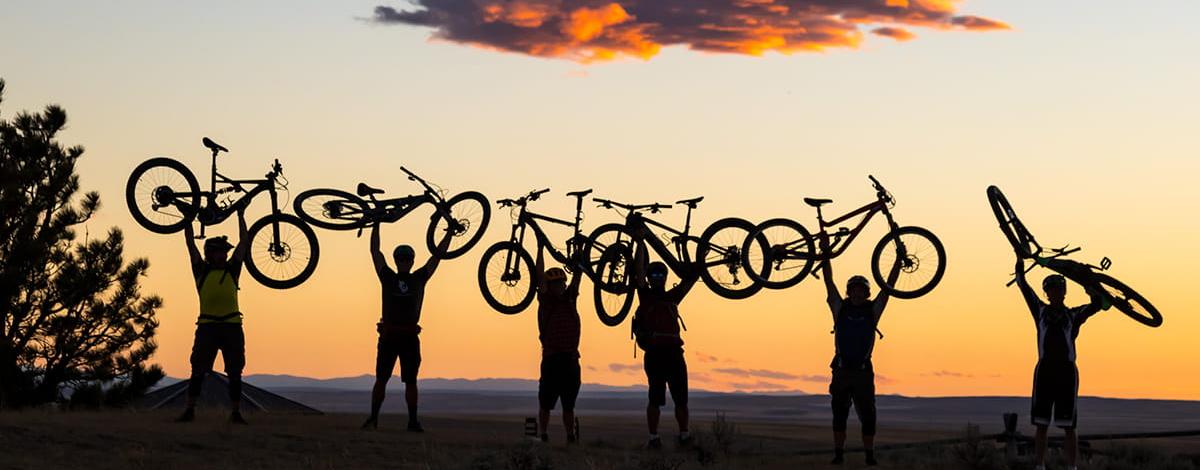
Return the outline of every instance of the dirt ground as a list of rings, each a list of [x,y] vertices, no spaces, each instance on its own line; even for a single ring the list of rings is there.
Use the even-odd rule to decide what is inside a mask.
[[[711,420],[697,419],[692,428],[698,439],[691,447],[676,448],[673,422],[664,426],[665,449],[656,452],[643,449],[645,433],[643,421],[627,417],[585,418],[582,424],[583,445],[567,446],[561,426],[552,427],[550,444],[533,443],[524,437],[522,416],[433,416],[424,418],[426,434],[405,433],[403,415],[385,415],[377,431],[359,430],[363,416],[347,414],[307,415],[249,414],[250,426],[229,425],[224,414],[214,411],[201,412],[193,424],[173,424],[171,414],[109,411],[99,412],[0,412],[0,469],[97,468],[145,468],[178,470],[199,468],[288,469],[344,468],[593,469],[753,468],[774,469],[830,468],[828,455],[799,455],[802,450],[829,448],[828,429],[819,426],[770,423],[732,423],[736,431],[716,429]],[[883,468],[1028,468],[1027,459],[1006,460],[992,443],[880,452]],[[1148,462],[1167,462],[1169,468],[1196,468],[1198,439],[1180,439],[1166,442],[1123,443],[1107,456],[1095,458],[1081,468],[1153,468]],[[878,445],[965,436],[963,429],[910,430],[889,428],[881,431]],[[862,468],[863,454],[850,454],[845,468]],[[1151,466],[1122,466],[1126,456]],[[856,430],[851,429],[850,445],[857,445]]]

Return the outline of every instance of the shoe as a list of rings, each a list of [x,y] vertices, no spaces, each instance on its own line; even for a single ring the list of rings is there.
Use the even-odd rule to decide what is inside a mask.
[[[865,462],[867,466],[877,466],[878,462],[875,458],[873,451],[866,451],[866,455]]]
[[[662,441],[660,437],[656,437],[650,439],[647,444],[647,448],[657,450],[662,448]]]
[[[423,433],[424,429],[423,428],[419,421],[414,420],[410,420],[407,426],[407,431],[417,433]]]
[[[195,413],[193,408],[187,408],[183,413],[174,420],[175,422],[180,423],[192,422],[195,418]]]
[[[567,435],[567,441],[568,445],[574,444],[578,443],[578,439],[575,434],[572,433]]]
[[[377,430],[378,426],[377,418],[373,417],[369,417],[361,426],[360,429],[367,430]]]
[[[539,440],[544,443],[548,443],[549,439],[548,434],[544,433],[539,436]]]
[[[681,447],[687,447],[691,445],[693,441],[692,436],[689,434],[686,435],[682,434],[677,437],[677,444]]]
[[[840,465],[844,463],[844,451],[841,449],[835,449],[835,457],[831,460],[830,465]]]
[[[230,421],[234,424],[243,425],[247,425],[249,424],[243,417],[240,411],[233,411],[230,417]]]

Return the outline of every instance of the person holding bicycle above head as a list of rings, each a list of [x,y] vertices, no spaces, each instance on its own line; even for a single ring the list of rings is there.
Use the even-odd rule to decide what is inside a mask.
[[[638,346],[644,350],[644,369],[647,377],[649,401],[647,408],[647,420],[649,432],[648,448],[657,449],[663,447],[658,431],[662,408],[666,403],[666,393],[669,386],[679,431],[678,442],[681,446],[690,443],[688,399],[688,380],[687,367],[683,352],[683,341],[680,334],[681,319],[678,306],[699,279],[699,275],[693,267],[678,273],[681,282],[669,290],[665,288],[669,269],[665,263],[657,262],[647,264],[648,254],[645,244],[639,244],[635,257],[632,275],[633,284],[637,291],[639,304],[634,314],[633,327]]]
[[[561,400],[563,410],[562,421],[566,430],[568,444],[576,443],[574,407],[581,385],[581,374],[579,349],[581,324],[577,306],[582,269],[575,267],[569,281],[565,270],[558,267],[545,269],[544,250],[539,247],[535,267],[535,284],[538,302],[537,323],[542,352],[538,390],[539,412],[538,429],[541,442],[547,442],[550,414],[556,403]]]
[[[238,299],[238,283],[248,247],[247,227],[243,210],[237,212],[239,230],[239,241],[235,248],[224,235],[210,238],[205,241],[203,255],[197,250],[194,242],[195,234],[191,224],[185,224],[183,229],[193,275],[199,298],[199,313],[190,360],[191,374],[188,387],[185,411],[175,421],[182,422],[194,421],[195,406],[207,374],[212,370],[218,351],[222,354],[226,373],[231,411],[230,421],[236,424],[247,424],[240,412],[242,373],[245,363],[245,339]]]
[[[1022,257],[1018,256],[1015,267],[1016,282],[1036,324],[1038,344],[1038,360],[1034,374],[1031,411],[1032,421],[1035,426],[1036,469],[1044,470],[1048,427],[1052,424],[1064,429],[1066,436],[1064,447],[1068,467],[1072,470],[1076,468],[1078,441],[1076,431],[1077,422],[1078,370],[1075,363],[1076,357],[1075,341],[1084,322],[1103,308],[1103,299],[1094,292],[1088,292],[1091,303],[1071,308],[1065,306],[1066,280],[1062,275],[1052,274],[1043,279],[1042,287],[1048,302],[1043,302],[1025,278],[1026,269]]]
[[[849,278],[846,285],[846,297],[842,297],[833,279],[832,260],[825,260],[821,266],[827,293],[827,303],[833,315],[835,342],[835,355],[831,363],[831,382],[830,386],[835,454],[832,464],[843,464],[847,422],[852,404],[861,424],[862,439],[867,465],[877,465],[873,447],[877,425],[874,374],[871,358],[880,319],[891,297],[883,290],[872,300],[870,296],[870,282],[863,275],[855,275]],[[887,277],[888,284],[893,286],[900,272],[901,262],[898,258]],[[830,251],[829,236],[823,233],[819,237],[820,248],[826,252]]]
[[[439,265],[440,259],[432,255],[421,268],[413,271],[415,252],[411,246],[402,244],[393,249],[394,272],[388,265],[380,248],[379,223],[374,223],[371,228],[370,249],[375,270],[381,285],[382,314],[377,329],[379,336],[376,361],[376,378],[372,393],[371,414],[361,427],[365,429],[377,429],[380,410],[386,394],[386,388],[398,358],[400,363],[401,379],[405,386],[405,395],[408,412],[408,432],[424,432],[417,415],[418,399],[417,377],[421,361],[419,334],[421,330],[419,324],[426,286]],[[439,251],[446,252],[454,232],[447,230],[438,246]]]

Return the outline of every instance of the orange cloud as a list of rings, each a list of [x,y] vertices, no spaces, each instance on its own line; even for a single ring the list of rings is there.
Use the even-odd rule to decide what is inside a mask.
[[[1006,23],[977,16],[957,14],[958,0],[416,0],[417,10],[400,10],[385,6],[375,8],[375,22],[432,27],[435,38],[497,50],[584,62],[602,61],[624,57],[651,58],[665,46],[681,46],[700,51],[754,55],[857,48],[863,41],[865,31],[902,42],[916,38],[909,28],[984,31],[1010,29]]]

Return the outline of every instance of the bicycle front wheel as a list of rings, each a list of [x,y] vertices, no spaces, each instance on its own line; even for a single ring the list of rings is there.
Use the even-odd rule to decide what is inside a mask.
[[[1034,257],[1040,251],[1040,247],[1016,215],[1007,199],[997,186],[988,186],[987,192],[989,203],[998,222],[1001,230],[1018,255],[1024,258]]]
[[[585,251],[584,267],[585,271],[595,284],[606,291],[616,294],[626,294],[630,289],[630,278],[634,249],[634,238],[622,224],[610,223],[599,227],[589,236]]]
[[[907,299],[917,298],[931,291],[940,281],[946,269],[946,256],[944,246],[934,234],[922,227],[900,227],[885,236],[875,247],[872,257],[872,273],[877,284],[887,294],[898,298]],[[894,282],[888,282],[887,276],[898,262],[900,266]]]
[[[600,320],[604,325],[612,327],[620,325],[628,315],[632,306],[634,298],[634,290],[629,284],[629,280],[626,274],[628,267],[632,265],[632,252],[622,245],[614,245],[605,251],[597,267],[598,273],[608,273],[606,279],[624,278],[617,283],[625,288],[604,289],[601,282],[593,282],[593,293],[595,310]]]
[[[758,225],[744,243],[742,257],[744,270],[757,283],[768,289],[783,289],[799,284],[810,272],[814,262],[814,244],[811,234],[800,224],[790,219],[776,218]]]
[[[1112,304],[1119,310],[1136,321],[1150,327],[1157,327],[1162,324],[1163,318],[1157,309],[1141,295],[1126,285],[1112,277],[1101,273],[1092,273],[1093,278],[1097,281],[1111,299]]]
[[[368,208],[366,202],[354,194],[334,189],[312,189],[300,193],[294,201],[293,206],[296,213],[301,219],[310,224],[324,229],[335,230],[351,230],[361,227]]]
[[[701,270],[699,274],[707,286],[714,292],[727,299],[746,299],[761,290],[762,286],[754,282],[747,272],[764,270],[761,260],[751,269],[743,269],[742,249],[746,244],[755,245],[758,252],[764,252],[769,248],[764,237],[750,237],[756,228],[751,222],[738,218],[724,218],[710,225],[701,236],[696,255]]]
[[[529,253],[520,245],[511,241],[504,241],[491,246],[483,253],[478,270],[478,283],[485,300],[494,309],[503,314],[510,315],[523,311],[532,303],[535,293],[535,282],[534,263]]]
[[[276,289],[285,289],[297,286],[309,278],[315,270],[319,259],[320,250],[315,233],[305,222],[298,217],[290,214],[277,213],[266,216],[254,223],[248,231],[249,245],[245,261],[248,270],[252,277],[265,286]]]
[[[167,234],[178,232],[192,222],[199,207],[200,199],[198,183],[193,173],[179,161],[164,157],[158,157],[147,160],[135,168],[128,179],[126,189],[126,201],[132,216],[138,224],[154,233]]]
[[[463,192],[448,200],[444,208],[449,219],[440,212],[435,212],[427,231],[426,242],[431,253],[442,259],[452,259],[461,256],[471,249],[482,237],[490,221],[490,205],[485,196],[477,192]],[[438,244],[449,231],[451,239],[445,249],[441,249]]]

